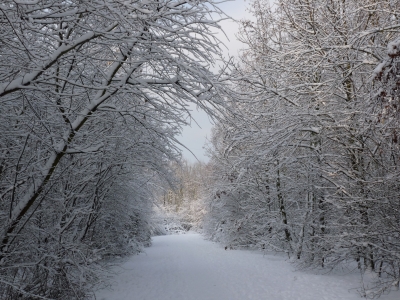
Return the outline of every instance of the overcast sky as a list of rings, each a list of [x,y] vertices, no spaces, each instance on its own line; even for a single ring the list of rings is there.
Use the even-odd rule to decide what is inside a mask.
[[[195,106],[192,106],[192,115],[198,124],[198,126],[192,121],[192,125],[184,128],[182,135],[179,139],[181,143],[182,143],[192,151],[200,161],[207,162],[209,158],[205,156],[204,146],[208,137],[210,137],[212,125],[208,116],[202,110],[197,110]],[[233,20],[227,20],[220,23],[222,27],[229,39],[229,40],[222,34],[217,35],[222,42],[228,47],[224,51],[226,55],[237,55],[238,50],[244,47],[244,45],[238,41],[235,36],[238,30],[238,26]],[[221,3],[219,6],[227,15],[237,20],[246,19],[250,18],[249,14],[246,9],[250,1],[237,0]],[[196,158],[187,150],[182,148],[183,150],[183,155],[185,159],[191,162],[195,162]]]

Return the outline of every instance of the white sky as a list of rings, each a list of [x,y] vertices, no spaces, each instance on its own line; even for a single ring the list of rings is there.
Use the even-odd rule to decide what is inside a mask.
[[[193,152],[200,161],[207,162],[208,158],[205,154],[204,146],[208,137],[210,137],[212,125],[208,116],[202,110],[197,110],[195,106],[192,106],[192,117],[195,119],[199,126],[198,127],[194,121],[191,126],[187,126],[183,129],[182,136],[177,139]],[[226,38],[224,34],[218,34],[218,38],[228,47],[224,51],[226,55],[237,55],[238,50],[239,50],[245,46],[236,39],[235,35],[238,30],[238,26],[233,20],[226,20],[220,23],[222,27],[229,39]],[[219,6],[226,14],[236,20],[246,19],[250,19],[250,15],[246,9],[249,4],[249,1],[241,0],[234,0],[221,3]],[[183,151],[183,157],[190,162],[195,162],[196,158],[187,150],[181,147]]]

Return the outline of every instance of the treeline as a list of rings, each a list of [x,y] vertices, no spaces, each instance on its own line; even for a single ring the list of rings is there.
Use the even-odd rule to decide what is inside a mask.
[[[171,168],[175,181],[170,185],[160,190],[157,194],[158,206],[162,209],[161,214],[165,213],[164,217],[166,218],[170,217],[174,219],[170,222],[174,222],[184,230],[192,230],[201,232],[203,228],[203,220],[207,210],[205,201],[206,195],[206,190],[205,188],[208,184],[209,166],[202,162],[190,163],[187,161],[183,160],[178,163],[172,163]]]
[[[381,0],[277,0],[272,7],[267,0],[254,0],[251,5],[254,21],[242,21],[240,38],[246,45],[233,73],[236,91],[241,101],[232,101],[232,107],[242,115],[233,114],[218,123],[215,127],[210,151],[212,172],[209,201],[210,205],[206,230],[211,238],[233,247],[254,247],[286,253],[302,267],[329,268],[344,264],[358,266],[362,274],[373,274],[374,282],[361,288],[363,295],[372,298],[399,286],[400,274],[400,151],[399,112],[400,2]]]
[[[186,125],[190,112],[187,108],[190,102],[210,112],[210,107],[220,106],[225,89],[218,74],[214,75],[208,70],[221,51],[211,32],[219,29],[218,22],[211,19],[220,13],[211,1],[70,0],[60,1],[46,0],[24,1],[2,0],[0,4],[0,298],[5,300],[26,299],[88,299],[93,297],[93,286],[101,281],[103,259],[138,251],[150,242],[149,218],[152,204],[156,196],[154,187],[165,186],[171,176],[171,162],[179,159],[179,150],[175,143],[182,126]]]

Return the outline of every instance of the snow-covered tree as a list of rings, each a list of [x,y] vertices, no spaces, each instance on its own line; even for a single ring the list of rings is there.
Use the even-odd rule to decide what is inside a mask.
[[[243,116],[233,115],[217,125],[211,150],[214,185],[210,189],[209,235],[233,246],[253,246],[285,252],[296,258],[299,265],[313,267],[333,267],[340,263],[355,261],[362,272],[371,270],[376,272],[376,287],[369,286],[368,296],[378,295],[399,282],[398,261],[398,230],[387,230],[395,227],[393,221],[399,219],[396,199],[398,199],[397,147],[395,82],[397,47],[400,26],[397,17],[400,7],[399,1],[279,0],[271,7],[268,1],[252,1],[252,11],[256,21],[242,21],[241,39],[248,45],[233,75],[236,79],[236,89],[242,101],[231,105],[239,108]]]
[[[219,53],[219,41],[213,37],[213,30],[219,30],[217,20],[211,19],[220,13],[212,1],[160,0],[151,1],[131,0],[127,1],[109,0],[32,0],[23,1],[5,0],[0,3],[0,226],[0,299],[26,298],[77,299],[88,297],[89,288],[97,279],[95,261],[99,256],[116,254],[122,236],[133,243],[147,243],[146,201],[152,201],[151,184],[158,176],[168,175],[169,161],[179,157],[175,136],[189,116],[188,103],[195,103],[210,113],[211,107],[221,105],[225,88],[220,76],[209,71]],[[103,235],[102,230],[109,230],[109,234]]]

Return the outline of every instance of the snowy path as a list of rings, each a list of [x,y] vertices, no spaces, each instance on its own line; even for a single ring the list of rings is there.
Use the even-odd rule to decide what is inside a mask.
[[[102,300],[245,300],[249,299],[266,300],[348,300],[361,299],[354,288],[359,285],[359,277],[355,274],[343,276],[325,275],[315,275],[309,272],[297,271],[281,257],[263,254],[258,252],[233,250],[225,251],[222,246],[204,240],[200,235],[194,234],[170,235],[153,238],[153,245],[143,253],[132,257],[124,263],[112,283],[112,290],[102,290],[97,293],[97,299]],[[400,300],[400,292],[395,292],[387,296],[383,296],[381,300]]]

